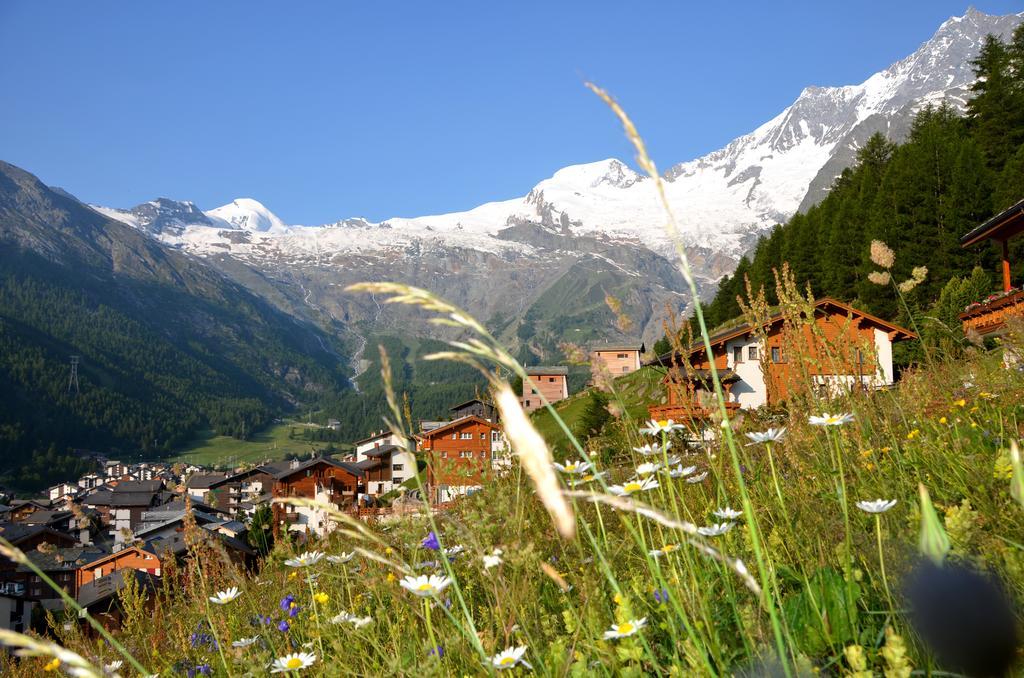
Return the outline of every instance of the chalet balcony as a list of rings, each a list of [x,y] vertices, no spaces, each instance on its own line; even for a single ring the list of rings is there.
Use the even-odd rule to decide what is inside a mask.
[[[969,305],[959,317],[965,333],[972,330],[983,336],[995,333],[1006,327],[1007,319],[1013,317],[1024,318],[1024,290],[1012,290],[1000,295],[994,295],[981,303]]]
[[[651,418],[657,421],[670,420],[676,423],[685,425],[690,424],[698,424],[708,421],[719,410],[717,405],[706,406],[694,403],[683,403],[685,404],[649,406],[649,411]],[[740,408],[740,404],[735,402],[725,402],[726,410],[731,418]]]

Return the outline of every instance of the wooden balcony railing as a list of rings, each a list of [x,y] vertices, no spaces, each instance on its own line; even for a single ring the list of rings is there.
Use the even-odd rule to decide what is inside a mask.
[[[717,405],[711,406],[706,406],[694,403],[689,403],[680,405],[658,405],[648,407],[651,418],[658,421],[669,420],[681,424],[695,424],[706,421],[712,417],[714,412],[718,411]],[[727,413],[731,416],[740,408],[739,403],[733,402],[726,402]]]
[[[1005,327],[1008,317],[1024,317],[1024,290],[1017,291],[966,311],[959,316],[965,333],[972,330],[982,335],[991,334]]]

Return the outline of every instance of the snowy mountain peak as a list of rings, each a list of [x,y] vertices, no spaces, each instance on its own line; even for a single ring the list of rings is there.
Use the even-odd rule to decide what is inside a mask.
[[[226,205],[207,211],[206,216],[224,221],[241,230],[261,232],[287,232],[288,226],[260,202],[251,198],[239,198]]]

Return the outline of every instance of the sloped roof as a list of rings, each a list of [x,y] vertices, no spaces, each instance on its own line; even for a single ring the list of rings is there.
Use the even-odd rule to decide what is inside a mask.
[[[186,483],[187,489],[207,489],[219,482],[225,480],[227,474],[219,473],[211,474],[195,474],[191,475]]]
[[[60,531],[55,530],[47,525],[33,524],[35,525],[18,522],[0,522],[0,536],[15,545],[41,534],[46,534],[57,537],[74,544],[77,540],[74,536]]]
[[[433,437],[465,423],[474,422],[483,424],[493,429],[500,430],[500,426],[492,422],[474,415],[469,415],[450,422],[442,426],[420,433],[421,438]]]
[[[327,457],[318,457],[304,462],[294,469],[289,469],[275,475],[278,480],[282,480],[295,474],[323,463],[339,468],[357,477],[365,475],[365,472],[353,463],[336,461]]]
[[[960,238],[961,247],[968,247],[986,239],[1006,239],[1020,233],[1024,228],[1024,198],[1012,206],[987,220]]]
[[[391,454],[398,454],[406,451],[402,448],[394,445],[386,445],[368,451],[362,454],[368,457],[382,457]]]
[[[525,369],[526,374],[530,376],[537,376],[560,375],[564,376],[568,374],[568,367],[562,366],[532,366]]]

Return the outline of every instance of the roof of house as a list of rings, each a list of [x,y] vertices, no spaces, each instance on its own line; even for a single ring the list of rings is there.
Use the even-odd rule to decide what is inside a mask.
[[[363,439],[356,441],[352,444],[357,445],[364,443],[371,442],[377,439],[386,437],[390,437],[393,433],[389,430],[385,429],[374,433],[370,435]]]
[[[91,545],[89,546],[77,546],[49,549],[43,551],[35,550],[25,553],[31,562],[45,572],[75,570],[84,565],[97,559],[109,551],[106,545]],[[32,571],[28,564],[20,564],[16,571],[23,572]]]
[[[917,337],[914,333],[904,328],[853,307],[830,297],[819,298],[814,303],[814,311],[823,311],[828,306],[844,312],[848,315],[858,316],[886,330],[897,333],[896,338],[912,339]],[[710,344],[714,347],[735,338],[744,336],[750,333],[753,329],[749,323],[742,322],[725,328],[710,337]],[[677,351],[673,350],[655,357],[646,364],[651,365],[663,365],[676,363]],[[773,315],[764,323],[764,327],[769,327],[785,320],[786,316],[782,311]],[[693,342],[688,349],[689,354],[699,353],[704,350],[704,344],[702,340]]]
[[[645,346],[642,342],[639,344],[622,344],[602,345],[596,346],[591,349],[594,352],[630,351],[644,352]]]
[[[391,454],[399,454],[405,451],[401,447],[393,445],[386,445],[372,449],[364,453],[366,457],[382,457]]]
[[[61,522],[67,519],[72,515],[71,511],[38,510],[21,519],[19,522],[31,525],[49,525]]]
[[[191,489],[207,489],[216,484],[224,480],[227,476],[223,473],[213,473],[211,474],[194,474],[190,476],[186,483],[186,488]]]
[[[298,467],[285,470],[275,475],[276,479],[281,480],[320,464],[325,463],[345,471],[357,477],[365,475],[363,470],[353,463],[337,461],[326,457],[316,457],[302,463]]]
[[[210,484],[208,488],[213,489],[229,483],[238,482],[257,474],[265,474],[271,476],[275,475],[279,470],[267,466],[259,466],[224,476],[219,480]]]
[[[568,373],[568,367],[564,366],[533,366],[524,368],[527,375],[532,376],[567,375]]]
[[[113,492],[110,488],[101,487],[93,490],[81,500],[82,504],[97,506],[109,506],[111,503]]]
[[[479,398],[474,398],[461,403],[456,405],[449,408],[449,411],[453,411],[461,409],[473,404],[479,403],[488,407],[495,407],[493,403],[488,401],[483,400]]]
[[[474,422],[483,424],[493,429],[500,430],[500,426],[488,420],[479,417],[475,415],[468,415],[431,430],[422,432],[419,436],[424,437],[432,437],[462,424]]]
[[[57,537],[72,544],[77,541],[74,536],[55,530],[47,525],[31,524],[7,522],[0,522],[0,536],[15,545],[41,534],[46,534]]]
[[[160,480],[154,479],[152,480],[132,480],[120,481],[114,488],[114,493],[123,492],[131,493],[140,492],[156,493],[163,489],[164,483]]]
[[[994,239],[1003,240],[1018,234],[1024,229],[1024,198],[1017,203],[987,220],[960,238],[961,247],[968,247],[986,239]]]

